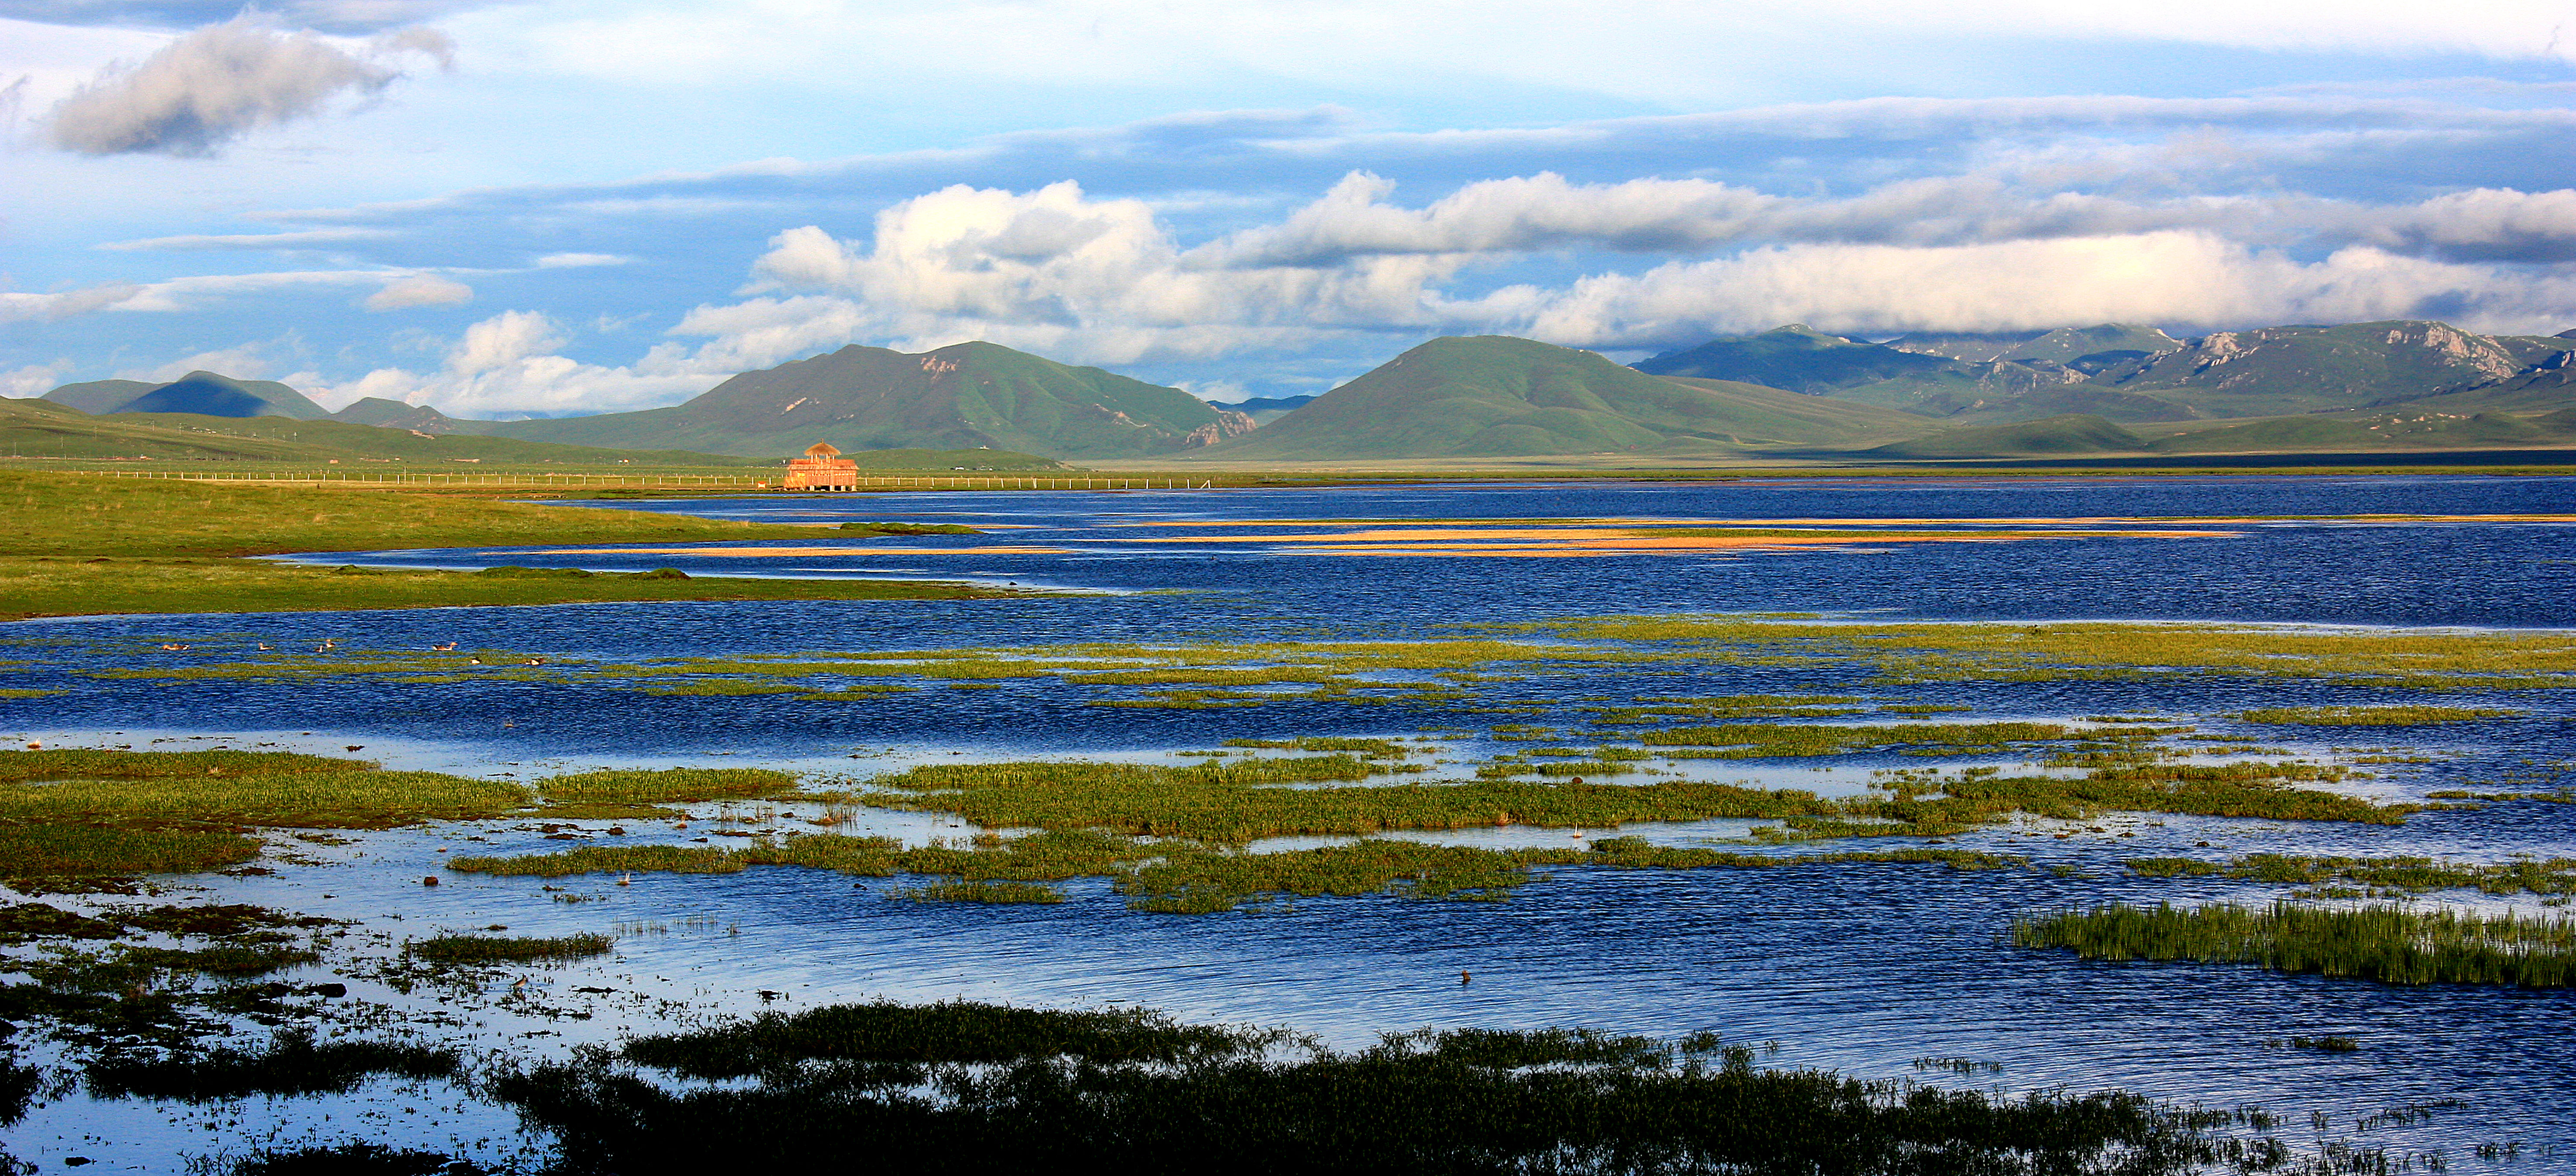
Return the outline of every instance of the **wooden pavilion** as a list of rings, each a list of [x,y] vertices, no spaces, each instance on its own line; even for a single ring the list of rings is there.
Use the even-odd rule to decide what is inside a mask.
[[[840,457],[840,451],[826,442],[819,442],[806,450],[802,457],[790,459],[782,485],[784,489],[831,490],[856,490],[858,482],[855,461]]]

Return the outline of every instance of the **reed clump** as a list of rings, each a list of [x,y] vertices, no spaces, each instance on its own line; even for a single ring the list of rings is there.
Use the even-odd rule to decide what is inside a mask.
[[[450,934],[414,941],[405,950],[414,957],[435,963],[461,965],[508,963],[560,963],[609,952],[614,946],[609,936],[595,933],[578,933],[570,936],[550,937]]]
[[[2491,916],[2448,910],[2427,911],[2387,905],[2338,910],[2277,902],[2267,909],[2222,903],[2183,910],[2164,903],[2152,909],[2114,903],[2016,920],[2011,931],[2015,942],[2025,947],[2069,949],[2090,960],[2191,960],[2204,963],[2254,963],[2277,971],[2409,985],[2456,983],[2555,989],[2576,983],[2576,921],[2506,914]]]

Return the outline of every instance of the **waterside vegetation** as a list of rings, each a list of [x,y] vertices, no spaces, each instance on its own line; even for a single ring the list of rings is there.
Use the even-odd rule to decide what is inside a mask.
[[[511,605],[601,601],[960,598],[995,594],[968,586],[856,580],[807,580],[587,574],[571,570],[491,577],[448,571],[339,568],[284,564],[242,557],[286,553],[384,549],[814,539],[815,528],[714,520],[642,511],[563,508],[429,494],[70,476],[0,471],[0,601],[0,621],[61,615],[297,611]]]
[[[2221,903],[2186,909],[2164,904],[2151,908],[2114,903],[2016,920],[2011,932],[2014,942],[2026,947],[2070,950],[2090,960],[2188,960],[2203,963],[2251,963],[2278,971],[2406,985],[2457,983],[2557,989],[2576,984],[2576,922],[2567,918],[2417,909],[2386,905],[2346,909],[2308,907],[2284,901],[2263,909]]]

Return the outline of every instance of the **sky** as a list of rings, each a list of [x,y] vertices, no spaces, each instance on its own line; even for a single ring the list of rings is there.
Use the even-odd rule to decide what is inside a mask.
[[[2434,318],[2484,332],[2555,334],[2576,322],[2576,1],[2186,0],[2123,6],[2028,0],[1613,0],[969,0],[286,0],[253,9],[214,0],[0,0],[0,395],[34,396],[69,380],[173,378],[195,368],[288,382],[329,407],[376,395],[483,418],[618,411],[680,403],[733,375],[857,343],[917,351],[977,338],[1185,388],[1215,401],[1321,392],[1437,335],[1508,333],[1625,359],[1793,322],[1856,337],[2142,322],[2182,336],[2268,324]]]

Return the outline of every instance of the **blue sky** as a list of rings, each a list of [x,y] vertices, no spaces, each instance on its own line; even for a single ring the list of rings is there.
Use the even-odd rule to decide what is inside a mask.
[[[2576,9],[2561,3],[2175,3],[2119,9],[2024,0],[1769,4],[1120,0],[966,3],[301,0],[258,10],[196,0],[0,0],[0,394],[32,396],[68,379],[167,378],[196,367],[294,382],[328,405],[379,394],[471,416],[606,411],[676,403],[734,374],[857,342],[919,350],[978,337],[1228,398],[1320,391],[1436,334],[1509,333],[1633,357],[1793,320],[1856,336],[2143,321],[2180,333],[2271,323],[2433,317],[2492,332],[2555,333],[2576,323]]]

